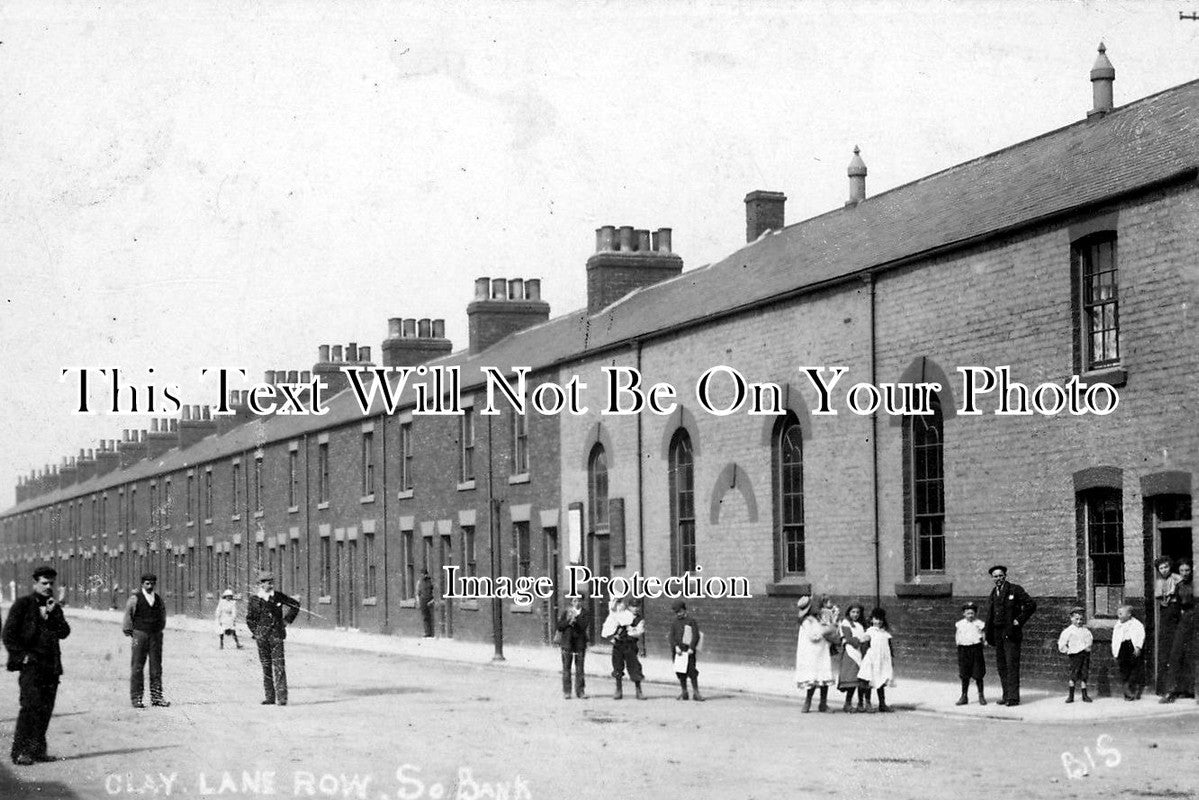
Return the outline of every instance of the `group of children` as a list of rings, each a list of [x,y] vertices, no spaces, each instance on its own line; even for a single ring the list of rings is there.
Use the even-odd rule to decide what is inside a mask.
[[[1143,623],[1134,617],[1132,607],[1126,604],[1117,609],[1117,621],[1112,630],[1111,652],[1116,660],[1126,702],[1141,699],[1144,686],[1144,646],[1146,634]],[[986,705],[983,684],[985,669],[983,646],[985,624],[977,618],[977,605],[967,602],[963,607],[963,617],[956,623],[955,638],[957,646],[961,695],[955,705],[967,705],[970,681],[977,685],[979,705]],[[1082,702],[1092,703],[1087,687],[1094,636],[1085,623],[1085,609],[1076,606],[1070,613],[1070,623],[1062,631],[1058,640],[1058,651],[1069,658],[1067,703],[1075,703],[1076,690],[1080,690]]]
[[[641,600],[635,597],[620,597],[611,599],[600,637],[611,640],[612,675],[615,681],[614,700],[623,699],[623,680],[626,673],[634,685],[636,698],[641,700],[647,699],[642,689],[643,674],[639,657],[639,648],[645,633],[645,624],[641,609]],[[575,696],[585,698],[584,656],[588,645],[589,620],[580,597],[568,598],[568,604],[557,622],[562,652],[562,675],[564,699],[570,700],[573,667]],[[695,620],[688,616],[685,602],[679,598],[671,605],[675,616],[670,633],[670,643],[675,673],[681,689],[678,700],[703,701],[698,686],[697,655],[701,648],[703,637]]]
[[[818,712],[828,712],[828,688],[835,683],[845,695],[843,712],[874,711],[871,701],[872,691],[878,695],[877,711],[884,713],[893,710],[887,705],[885,691],[888,686],[894,686],[892,639],[884,608],[874,608],[869,615],[869,628],[865,627],[865,608],[859,604],[851,605],[843,619],[838,620],[839,611],[830,598],[822,597],[814,609],[811,597],[805,596],[797,601],[797,618],[799,629],[796,648],[795,680],[798,687],[806,692],[803,712],[810,712],[815,693],[819,691]],[[833,675],[833,658],[839,656],[837,675]],[[855,691],[858,695],[857,707],[852,706]]]

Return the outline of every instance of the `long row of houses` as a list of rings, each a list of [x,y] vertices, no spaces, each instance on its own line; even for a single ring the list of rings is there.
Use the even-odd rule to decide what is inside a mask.
[[[468,308],[469,346],[455,353],[440,320],[392,319],[379,366],[456,367],[461,377],[461,414],[422,414],[413,379],[390,414],[376,397],[365,413],[341,368],[373,365],[369,347],[322,346],[311,370],[269,371],[267,384],[326,382],[329,412],[322,416],[250,414],[245,392],[234,392],[232,416],[197,408],[22,479],[14,505],[0,515],[0,570],[18,592],[35,563],[56,563],[70,605],[117,605],[143,570],[155,570],[174,613],[209,616],[223,588],[246,592],[257,569],[267,568],[315,614],[300,624],[419,636],[418,581],[428,569],[438,590],[435,618],[441,636],[550,645],[560,595],[531,604],[443,598],[446,564],[471,577],[561,576],[574,563],[605,576],[733,575],[746,578],[752,598],[694,600],[692,607],[706,630],[707,658],[786,665],[794,654],[796,597],[810,592],[886,606],[893,622],[901,671],[944,676],[953,671],[952,626],[964,601],[988,602],[988,566],[1000,562],[1040,602],[1025,644],[1025,672],[1045,680],[1061,671],[1054,643],[1071,605],[1084,605],[1101,641],[1119,604],[1130,601],[1155,628],[1151,563],[1157,555],[1192,558],[1192,485],[1199,462],[1199,343],[1193,306],[1199,298],[1199,83],[1188,83],[1118,108],[1111,103],[1114,70],[1100,52],[1090,114],[1076,123],[877,195],[865,195],[866,167],[856,150],[849,168],[849,200],[831,212],[786,226],[783,194],[756,190],[745,198],[747,244],[717,263],[685,270],[667,229],[601,226],[586,266],[587,306],[552,318],[537,279],[480,278]],[[551,399],[573,379],[600,388],[618,366],[679,389],[669,413],[604,414],[596,397],[585,414],[514,413],[507,402],[488,415],[485,368],[528,368],[528,387]],[[1002,389],[979,392],[979,414],[963,413],[963,366],[1009,367],[1012,379],[1030,386],[1104,385],[1120,398],[1112,413],[996,415]],[[777,390],[774,414],[712,413],[690,391],[704,370],[720,365]],[[938,383],[924,414],[852,413],[843,389],[856,384]],[[828,415],[804,366],[844,367]],[[669,601],[649,601],[647,650],[664,651]],[[712,382],[712,405],[724,409],[737,400],[729,370]],[[1102,685],[1109,667],[1099,646],[1095,667]]]

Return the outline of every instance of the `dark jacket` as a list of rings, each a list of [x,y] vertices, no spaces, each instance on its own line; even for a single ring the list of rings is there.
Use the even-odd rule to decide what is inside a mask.
[[[286,625],[294,621],[300,610],[300,602],[278,591],[274,591],[268,600],[263,600],[257,593],[250,595],[246,616],[246,624],[254,638],[271,637],[281,639],[286,639]]]
[[[560,614],[557,625],[557,629],[560,633],[560,645],[562,650],[573,652],[585,652],[589,644],[590,615],[586,609],[582,609],[573,622],[569,621],[567,609]]]
[[[1005,641],[1021,641],[1024,629],[1037,607],[1035,602],[1022,587],[1016,584],[1005,582],[1002,587],[995,587],[991,592],[985,634],[986,642],[991,645],[995,645],[997,633],[1001,631]]]
[[[155,602],[152,607],[146,600],[143,593],[140,589],[129,598],[126,605],[123,621],[123,631],[128,634],[135,630],[151,633],[160,633],[165,629],[166,619],[165,604],[161,596],[155,594]]]
[[[16,600],[12,606],[0,636],[8,653],[7,670],[16,672],[29,665],[52,672],[56,675],[63,674],[59,641],[69,636],[70,628],[59,604],[43,619],[39,610],[48,600],[35,592]]]
[[[700,632],[698,624],[695,620],[686,615],[681,618],[676,618],[672,623],[670,634],[670,643],[672,651],[685,652],[695,649],[700,640]],[[684,631],[689,625],[692,629],[690,645],[684,644]]]
[[[418,604],[420,608],[425,608],[434,601],[434,589],[432,579],[428,576],[423,576],[418,583],[418,591],[417,595],[419,603]]]

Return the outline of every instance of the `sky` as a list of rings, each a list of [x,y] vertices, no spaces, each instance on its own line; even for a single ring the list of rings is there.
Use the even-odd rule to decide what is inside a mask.
[[[136,386],[177,384],[185,404],[214,404],[215,386],[198,380],[201,368],[244,368],[257,380],[266,369],[311,369],[319,344],[367,344],[378,364],[389,317],[443,318],[456,350],[466,347],[466,308],[476,277],[539,278],[553,317],[585,305],[585,265],[600,225],[673,228],[673,246],[690,269],[718,260],[744,245],[744,195],[755,188],[786,192],[788,224],[840,207],[848,195],[847,165],[857,144],[868,167],[870,195],[1082,119],[1091,105],[1089,74],[1101,39],[1116,70],[1117,106],[1199,77],[1199,22],[1178,19],[1186,2],[488,2],[419,4],[396,2],[47,3],[7,0],[0,4],[0,368],[5,383],[0,418],[0,509],[12,505],[16,477],[150,423],[147,416],[76,413],[78,368],[118,368]]]

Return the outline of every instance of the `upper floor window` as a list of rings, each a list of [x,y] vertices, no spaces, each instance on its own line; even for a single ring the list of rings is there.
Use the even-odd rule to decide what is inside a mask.
[[[602,444],[596,443],[591,452],[588,462],[588,493],[589,531],[606,529],[608,524],[608,498],[609,486],[606,454]]]
[[[194,518],[194,474],[188,474],[186,486],[186,521],[191,522]]]
[[[1124,603],[1125,584],[1123,523],[1123,510],[1120,488],[1101,487],[1079,492],[1076,499],[1078,519],[1082,527],[1081,543],[1085,548],[1085,584],[1090,613],[1097,617],[1115,617],[1117,608]]]
[[[414,475],[413,471],[414,461],[413,423],[405,422],[400,425],[400,466],[399,491],[412,491],[414,484]]]
[[[473,408],[465,408],[460,418],[460,470],[459,481],[463,483],[474,480],[474,455],[475,441]]]
[[[235,516],[241,513],[241,471],[239,462],[232,463],[232,487],[231,489],[232,513]]]
[[[530,532],[528,521],[513,522],[514,576],[519,577],[526,577],[530,575],[531,559]]]
[[[328,442],[323,442],[318,445],[318,503],[323,503],[328,502],[330,489],[329,482],[329,446]]]
[[[1114,232],[1103,232],[1083,238],[1074,244],[1074,254],[1079,284],[1075,294],[1079,321],[1080,366],[1084,370],[1091,370],[1118,365],[1120,361],[1119,334],[1117,239]]]
[[[512,474],[525,474],[529,472],[528,433],[528,419],[526,415],[513,412]]]
[[[680,429],[672,439],[669,452],[669,472],[671,517],[676,573],[694,570],[696,565],[696,528],[694,494],[694,462],[691,439],[685,429]]]
[[[362,433],[361,446],[362,450],[361,457],[361,473],[362,479],[361,494],[365,497],[373,494],[375,486],[374,475],[374,458],[373,431],[366,431]]]
[[[783,576],[803,574],[805,570],[804,500],[802,430],[796,416],[789,412],[777,424],[774,440],[776,525],[780,570]]]
[[[910,540],[914,554],[913,565],[915,574],[945,571],[945,546],[944,519],[945,515],[943,450],[944,446],[943,416],[939,399],[934,394],[930,402],[932,413],[923,415],[913,414],[904,417],[905,473],[905,510],[908,522]]]
[[[289,508],[295,508],[298,504],[297,500],[298,478],[298,451],[290,450],[288,456],[288,504]]]
[[[255,511],[259,512],[263,511],[264,494],[263,477],[263,457],[257,456],[254,461],[254,502],[253,506]]]

